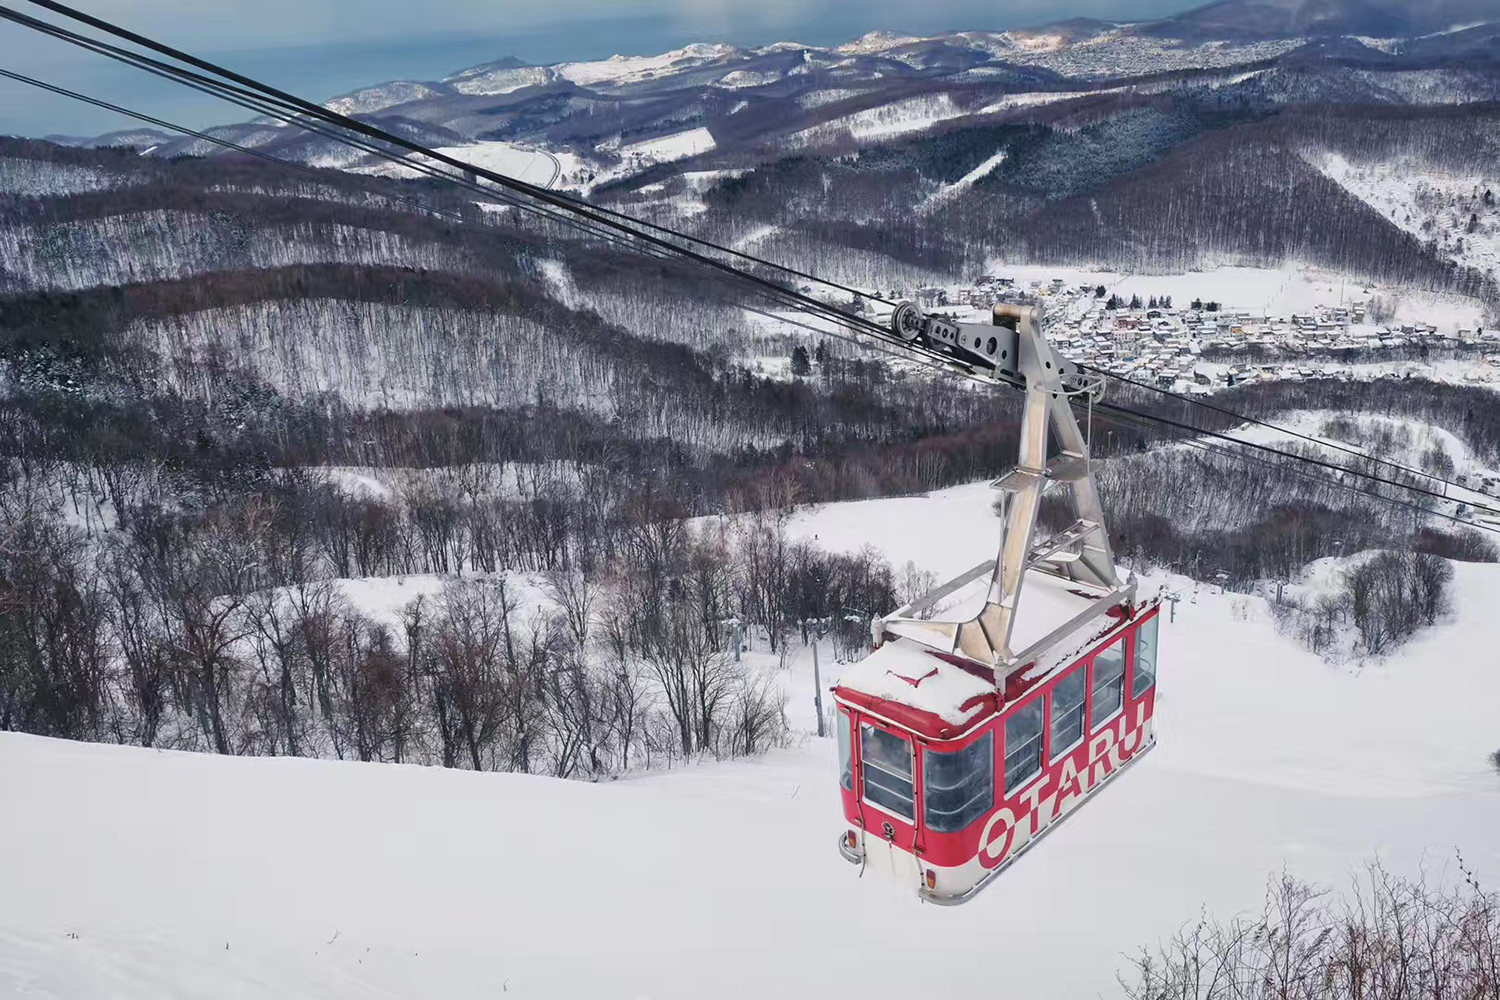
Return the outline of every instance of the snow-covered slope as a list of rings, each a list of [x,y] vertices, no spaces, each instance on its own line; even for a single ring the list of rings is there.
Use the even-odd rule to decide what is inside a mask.
[[[1121,955],[1170,933],[1205,906],[1223,914],[1258,905],[1268,875],[1281,872],[1336,883],[1374,854],[1401,872],[1423,863],[1439,874],[1456,846],[1487,884],[1500,879],[1500,782],[1482,758],[1500,743],[1491,708],[1500,694],[1500,622],[1490,613],[1500,567],[1458,565],[1456,616],[1386,662],[1359,672],[1329,668],[1275,632],[1258,600],[1179,587],[1184,598],[1163,633],[1158,750],[967,907],[938,909],[839,860],[833,844],[840,827],[833,741],[810,738],[797,748],[745,763],[703,765],[600,785],[398,766],[278,759],[231,759],[74,744],[12,735],[0,737],[0,857],[9,858],[0,895],[0,993],[38,997],[601,997],[925,996],[939,979],[946,990],[1042,997],[1112,996]],[[945,573],[982,559],[995,532],[988,490],[973,485],[922,498],[831,505],[797,518],[795,532],[839,549],[882,538],[891,557]],[[792,667],[794,722],[809,726],[810,668],[805,650]],[[824,683],[840,669],[824,651]]]
[[[406,103],[441,96],[441,91],[429,84],[407,81],[397,81],[365,89],[328,101],[325,107],[341,115],[358,115],[380,110]]]
[[[499,141],[485,141],[462,146],[438,147],[434,151],[478,168],[487,170],[542,187],[551,187],[558,181],[561,171],[560,161],[548,152]],[[419,171],[382,160],[375,160],[372,166],[360,168],[362,172],[407,178],[420,176]],[[452,169],[438,163],[439,168],[448,171]]]
[[[1500,263],[1500,208],[1495,191],[1500,187],[1500,171],[1460,172],[1438,170],[1419,161],[1397,158],[1354,164],[1341,155],[1328,153],[1314,159],[1323,173],[1400,228],[1434,244],[1461,264],[1491,273]]]

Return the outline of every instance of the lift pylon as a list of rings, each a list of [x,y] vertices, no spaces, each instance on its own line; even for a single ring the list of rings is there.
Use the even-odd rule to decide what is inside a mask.
[[[1070,396],[1097,391],[1073,363],[1057,354],[1042,331],[1043,307],[1001,304],[994,307],[993,325],[961,324],[923,316],[907,304],[893,314],[893,329],[907,341],[923,338],[934,346],[943,345],[960,357],[993,367],[999,376],[1023,383],[1026,397],[1017,467],[991,485],[998,491],[1002,523],[998,558],[984,563],[873,624],[877,646],[889,636],[902,636],[937,650],[964,656],[995,668],[995,684],[1002,689],[1007,676],[1027,661],[1011,646],[1015,617],[1028,571],[1036,571],[1105,589],[1114,599],[1097,602],[1101,610],[1133,597],[1133,586],[1123,586],[1118,578],[1086,440],[1069,403]],[[991,578],[986,603],[976,616],[963,621],[934,621],[923,617],[948,596],[987,573]],[[1036,520],[1048,484],[1060,484],[1070,493],[1076,520],[1066,528],[1036,543]],[[1057,445],[1049,454],[1049,440]]]

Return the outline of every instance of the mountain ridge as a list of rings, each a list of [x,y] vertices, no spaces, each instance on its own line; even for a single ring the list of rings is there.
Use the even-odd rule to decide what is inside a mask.
[[[621,120],[621,133],[653,130],[652,121],[634,121],[636,106],[701,103],[719,96],[755,106],[768,101],[806,105],[805,96],[848,89],[889,91],[936,81],[967,86],[994,83],[1002,93],[1007,74],[1052,74],[1060,81],[1076,83],[1251,64],[1289,56],[1297,47],[1342,38],[1390,61],[1418,48],[1446,59],[1490,53],[1500,10],[1495,0],[1432,0],[1408,5],[1383,0],[1220,0],[1164,18],[1129,23],[1077,16],[1034,28],[955,31],[925,36],[878,30],[830,47],[783,41],[753,47],[701,41],[661,53],[532,65],[512,54],[462,69],[436,80],[397,79],[357,88],[329,99],[324,106],[344,114],[379,118],[397,113],[469,139],[520,139],[551,148],[590,138],[558,125],[575,113],[592,114],[605,102]],[[157,146],[160,155],[213,152],[213,148],[151,130],[133,129],[85,139],[55,137],[70,144]],[[224,125],[226,138],[260,144],[244,125]],[[1488,31],[1456,30],[1473,22],[1492,28]],[[680,111],[664,117],[688,122]]]

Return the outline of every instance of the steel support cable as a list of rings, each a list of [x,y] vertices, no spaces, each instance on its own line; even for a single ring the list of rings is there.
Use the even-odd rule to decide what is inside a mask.
[[[896,359],[917,363],[937,371],[968,376],[984,384],[992,384],[992,380],[969,371],[960,371],[941,354],[933,359],[914,356],[909,346],[883,342],[864,331],[842,325],[833,317],[811,314],[812,318],[827,320],[828,326],[818,326],[729,299],[722,299],[726,304],[780,323],[793,326],[814,334],[830,337],[866,349],[873,349]],[[0,69],[0,76],[71,99],[120,114],[148,124],[176,132],[300,171],[320,180],[327,180],[325,171],[295,161],[278,158],[258,149],[243,146],[223,137],[197,131],[181,125],[8,70]],[[663,251],[628,246],[628,238],[616,233],[595,231],[567,217],[556,220],[566,226],[580,227],[611,244],[667,262],[676,262],[677,258]],[[390,193],[375,187],[364,186],[371,193],[408,204],[420,211],[472,225],[472,220],[461,214]],[[807,307],[795,302],[781,303],[795,311],[805,311]],[[605,262],[617,270],[627,266],[620,260]],[[524,211],[540,211],[534,207],[516,202],[515,206]],[[451,175],[437,174],[440,178],[451,179]],[[482,194],[495,194],[485,189],[479,189]],[[997,384],[1018,385],[1001,381]]]
[[[312,124],[295,106],[288,115],[287,102],[269,99],[261,95],[64,29],[0,6],[0,17],[116,60],[121,61],[246,108],[362,150],[436,178],[448,180],[493,199],[548,215],[547,211],[438,169],[429,164],[413,161],[362,140],[330,132]],[[705,265],[764,292],[805,303],[812,310],[866,327],[872,332],[883,335],[885,329],[771,281],[750,274],[630,228],[627,224],[598,219],[592,212],[579,210],[582,203],[570,203],[557,206],[575,216],[591,218],[615,231],[662,250]],[[386,132],[346,119],[351,125],[337,124],[358,134],[374,133],[379,140],[417,150],[437,160],[456,165],[463,172],[490,177],[507,188],[521,187],[538,192],[544,191],[450,158]],[[324,110],[293,97],[290,101],[318,112]],[[561,216],[551,215],[555,222],[570,224]],[[327,112],[318,117],[344,118]],[[555,199],[537,197],[548,205]],[[610,213],[624,220],[630,217]]]
[[[630,235],[611,229],[601,229],[574,217],[527,202],[425,163],[415,162],[355,136],[334,132],[260,101],[259,96],[233,88],[220,88],[210,79],[184,80],[173,72],[175,68],[75,34],[0,8],[0,17],[17,21],[56,37],[250,110],[361,150],[435,179],[452,182],[485,198],[546,219],[558,225],[578,230],[612,245],[665,261],[679,260],[671,252],[657,247],[630,243]],[[191,129],[38,80],[5,71],[10,78],[206,141],[321,176],[317,169],[270,155],[217,136]],[[856,318],[783,289],[775,293],[758,286],[751,289],[784,307],[866,335],[889,336],[884,328],[861,319],[859,328],[847,322]],[[742,309],[812,332],[836,337],[866,347],[872,344],[736,302],[729,303]],[[385,194],[425,211],[468,222],[463,216],[409,199]],[[904,356],[881,346],[883,352],[898,358]]]
[[[1146,383],[1098,366],[1080,364],[1079,367],[1128,385],[1165,396],[1227,416],[1244,423],[1259,426],[1333,450],[1341,452],[1423,478],[1432,482],[1467,490],[1463,485],[1403,464],[1386,460],[1340,443],[1323,440],[1262,419],[1239,414],[1209,402]]]
[[[1482,532],[1500,535],[1500,529],[1476,523],[1408,501],[1369,490],[1364,490],[1315,473],[1299,470],[1290,462],[1245,454],[1227,447],[1189,438],[1165,438],[1169,443],[1183,446],[1228,460],[1257,464],[1281,471],[1315,485],[1413,511],[1422,515],[1449,521],[1460,526]],[[1119,427],[1126,427],[1149,432],[1158,430],[1150,417],[1125,416],[1115,413],[1100,418]]]
[[[791,275],[842,291],[857,297],[892,305],[889,301],[832,281],[706,240],[641,220],[611,209],[601,207],[470,164],[384,130],[330,110],[251,78],[53,0],[26,0],[34,5],[266,95],[317,118],[435,159],[566,210],[598,217],[606,216],[619,221],[607,224],[638,226]],[[728,265],[674,244],[666,244],[720,268]]]
[[[472,183],[463,177],[385,150],[370,141],[323,127],[301,116],[291,114],[255,94],[192,74],[185,77],[177,68],[82,36],[0,7],[0,18],[11,20],[83,48],[260,114],[387,160],[430,178],[449,181],[494,201],[550,219],[561,225],[568,225],[620,246],[629,238],[617,232],[598,229],[558,211],[531,204],[497,190]],[[320,175],[317,169],[293,161],[285,160],[208,133],[197,131],[14,73],[12,78],[203,140]],[[421,204],[419,200],[388,196],[466,222],[471,220]],[[666,252],[636,248],[643,253],[653,253],[666,260]]]
[[[325,181],[329,179],[326,171],[292,160],[281,159],[256,148],[244,146],[228,139],[199,131],[35,78],[0,68],[0,76],[43,90],[128,117],[149,125],[169,130],[273,163],[306,173],[316,179]],[[473,221],[460,213],[424,203],[419,199],[406,197],[368,185],[359,185],[371,194],[405,204],[421,212],[449,218],[462,223],[469,223]],[[342,172],[340,180],[350,180],[352,175]]]
[[[166,128],[320,177],[321,171],[293,161],[286,161],[220,137],[198,132],[179,125],[0,68],[0,75],[66,97],[119,113],[156,126]],[[1393,498],[1351,487],[1333,480],[1300,472],[1286,464],[1243,454],[1189,439],[1168,439],[1202,452],[1234,460],[1254,462],[1280,470],[1323,487],[1414,510],[1480,530],[1494,530]],[[749,311],[765,317],[866,347],[873,347],[889,355],[922,364],[935,370],[954,373],[949,365],[937,366],[923,359],[911,357],[877,343],[870,343],[796,321],[784,316],[741,305]],[[1109,406],[1110,418],[1117,426],[1127,426],[1146,431],[1156,430],[1157,419],[1151,415]],[[973,380],[986,384],[1022,387],[1020,383],[980,376]],[[417,203],[417,207],[464,222],[470,221],[460,215]],[[1297,460],[1301,456],[1286,456]]]
[[[782,297],[806,302],[815,313],[867,332],[882,341],[929,359],[928,363],[985,382],[1002,382],[976,374],[971,366],[935,352],[908,348],[875,324],[844,313],[757,276],[748,275],[730,266],[601,216],[585,204],[473,166],[358,121],[331,112],[286,93],[51,0],[27,0],[32,3],[257,90],[316,117],[349,130],[423,154],[539,200],[617,230],[660,249],[752,283]],[[1130,412],[1163,425],[1218,438],[1258,450],[1444,500],[1452,499],[1436,492],[1242,440],[1166,418],[1127,410],[1110,404],[1100,404],[1101,411]],[[0,6],[0,12],[16,15],[12,19],[34,21]],[[626,220],[630,217],[606,210],[610,216]],[[674,231],[653,225],[654,230],[678,235]]]

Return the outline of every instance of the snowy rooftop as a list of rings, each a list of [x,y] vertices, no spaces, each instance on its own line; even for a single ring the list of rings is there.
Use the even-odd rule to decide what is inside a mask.
[[[984,709],[983,697],[994,692],[994,681],[946,660],[926,645],[920,626],[888,624],[887,629],[906,636],[889,641],[865,659],[845,671],[839,683],[843,688],[935,716],[952,725],[963,725],[974,720]],[[1070,581],[1033,569],[1026,574],[1011,639],[1011,648],[1021,655],[1091,610],[1097,610],[1107,591]],[[1035,666],[1028,676],[1043,675],[1081,651],[1096,634],[1118,622],[1089,615],[1083,624],[1059,634],[1057,640],[1033,659]],[[935,621],[967,621],[977,616],[983,609],[991,577],[988,571],[958,590],[939,609]]]
[[[926,648],[904,639],[895,639],[887,642],[867,657],[845,669],[838,685],[876,698],[932,714],[953,725],[964,725],[982,712],[986,703],[980,700],[994,691],[993,684],[936,655]]]
[[[1063,579],[1033,568],[1026,573],[1021,590],[1011,637],[1011,649],[1019,655],[1081,614],[1091,609],[1108,592],[1088,585]],[[991,577],[986,574],[957,591],[941,606],[935,618],[944,621],[967,621],[977,616],[983,610]]]

